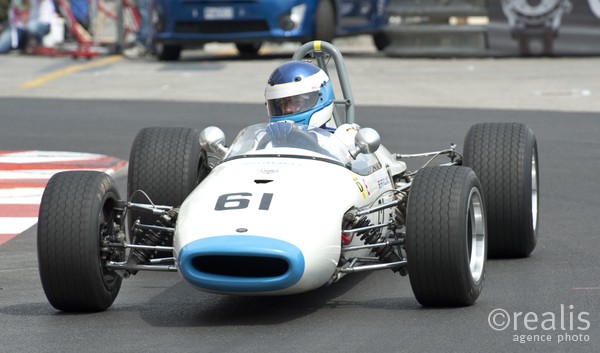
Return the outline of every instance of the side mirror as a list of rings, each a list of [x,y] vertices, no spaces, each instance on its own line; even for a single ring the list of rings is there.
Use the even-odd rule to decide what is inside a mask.
[[[371,128],[361,128],[357,133],[355,137],[355,147],[350,152],[352,158],[356,158],[359,153],[368,154],[376,152],[381,145],[381,141],[380,136],[377,131]]]
[[[199,138],[200,145],[205,151],[210,152],[217,153],[221,158],[227,153],[228,149],[225,145],[226,140],[224,132],[220,128],[212,126],[210,126],[201,131]]]

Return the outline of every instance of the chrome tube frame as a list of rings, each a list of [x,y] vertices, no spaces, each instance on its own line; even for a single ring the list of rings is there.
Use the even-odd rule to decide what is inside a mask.
[[[136,223],[134,223],[134,227],[136,227],[142,229],[152,230],[163,231],[171,233],[174,233],[175,229],[171,227],[167,227],[161,226],[152,225],[142,224],[138,222],[140,221],[136,221]]]
[[[153,205],[138,203],[128,202],[127,204],[127,208],[140,210],[145,211],[149,211],[153,213],[153,214],[160,215],[162,212],[167,211],[173,208],[172,206],[157,205]]]
[[[414,158],[419,158],[432,157],[424,163],[421,167],[414,171],[405,173],[405,176],[409,177],[414,175],[421,169],[426,167],[432,163],[438,156],[446,155],[452,162],[441,164],[441,166],[446,166],[459,165],[462,159],[462,155],[455,151],[456,145],[452,143],[450,149],[414,154],[393,154],[393,157],[397,160],[407,159]]]
[[[407,265],[407,260],[394,262],[377,264],[363,265],[351,265],[347,267],[342,268],[338,271],[341,273],[352,273],[370,271],[386,269],[392,269],[401,268]]]
[[[112,242],[103,245],[107,248],[118,248],[134,250],[143,250],[153,252],[166,252],[171,253],[165,257],[149,258],[147,264],[138,264],[132,261],[132,252],[128,250],[125,261],[108,261],[104,264],[106,269],[113,270],[123,277],[129,277],[130,274],[139,271],[151,271],[174,272],[178,271],[173,255],[175,247],[171,246],[133,244],[126,240],[122,242]],[[148,203],[136,203],[130,201],[124,204],[126,208],[125,215],[130,210],[138,210],[152,213],[155,215],[161,215],[166,212],[172,210],[173,206],[158,205],[154,205],[146,193],[138,190],[134,193],[141,193],[148,201]],[[164,232],[173,234],[175,230],[173,227],[169,227],[147,224],[143,224],[137,219],[131,227],[126,227],[126,235],[136,230]],[[131,240],[128,236],[125,238]]]
[[[370,244],[353,246],[342,246],[341,250],[342,252],[357,251],[355,250],[369,249],[381,247],[388,246],[402,245],[405,242],[402,240],[397,240],[393,241],[388,241],[374,244]]]
[[[128,271],[149,271],[174,272],[178,271],[177,267],[175,264],[175,258],[172,256],[149,259],[149,264],[140,264],[130,263],[131,258],[129,253],[127,261],[119,262],[110,261],[106,262],[105,267],[108,269],[116,271],[125,278],[129,276]],[[125,243],[124,244],[118,243],[108,243],[107,247],[131,249],[137,249],[161,252],[168,252],[173,253],[174,249],[172,246],[158,246],[144,245]]]
[[[395,200],[390,202],[377,205],[366,209],[360,210],[356,213],[357,216],[361,216],[373,213],[384,209],[393,207],[397,206],[399,201]],[[390,224],[386,224],[386,226],[388,225]]]
[[[172,272],[177,272],[178,270],[176,265],[147,265],[129,264],[125,262],[118,262],[108,261],[105,266],[108,269],[113,270],[136,271],[149,271]]]
[[[163,246],[143,245],[126,243],[122,244],[118,243],[110,243],[106,246],[113,247],[127,248],[134,249],[138,249],[154,251],[173,252],[175,248],[168,246]]]
[[[458,153],[453,149],[444,149],[444,150],[428,152],[415,154],[396,154],[398,153],[393,154],[393,158],[394,157],[398,160],[410,158],[415,158],[432,157],[436,157],[440,155],[446,155],[452,153]]]

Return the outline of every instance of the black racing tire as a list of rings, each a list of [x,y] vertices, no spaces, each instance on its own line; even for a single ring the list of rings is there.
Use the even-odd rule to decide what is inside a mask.
[[[527,125],[520,123],[482,123],[472,126],[466,135],[464,143],[463,164],[473,169],[478,176],[482,185],[487,207],[489,238],[489,257],[500,258],[517,258],[529,256],[537,244],[539,200],[539,167],[536,137],[533,132]]]
[[[237,49],[242,56],[256,56],[262,45],[262,42],[255,42],[251,43],[237,43],[235,44]]]
[[[56,309],[69,312],[94,312],[104,310],[111,306],[120,290],[122,279],[117,273],[104,267],[100,246],[103,235],[111,234],[114,223],[114,214],[113,209],[119,199],[119,194],[113,179],[105,173],[92,171],[69,171],[55,174],[48,182],[41,200],[37,230],[37,248],[40,276],[43,289],[50,304]],[[124,261],[124,252],[110,254],[109,259],[113,261]]]
[[[170,45],[159,43],[155,44],[155,53],[159,61],[177,61],[180,59],[182,48],[182,46],[178,45]]]
[[[328,42],[332,42],[335,36],[336,20],[335,8],[331,0],[320,0],[317,6],[315,15],[314,32],[314,40],[319,40]]]
[[[178,207],[206,175],[210,172],[205,151],[199,146],[199,133],[196,129],[175,127],[149,127],[141,130],[136,137],[132,146],[130,153],[127,187],[128,200],[140,203],[148,203],[148,199],[136,190],[143,191],[155,205]],[[155,224],[156,216],[148,212],[131,211],[129,219],[130,223],[138,219],[145,224]]]
[[[487,252],[485,206],[480,184],[476,174],[469,168],[458,166],[445,167],[440,166],[421,169],[416,175],[410,188],[407,206],[406,233],[406,255],[411,286],[416,298],[421,305],[429,307],[451,307],[473,305],[483,289]]]

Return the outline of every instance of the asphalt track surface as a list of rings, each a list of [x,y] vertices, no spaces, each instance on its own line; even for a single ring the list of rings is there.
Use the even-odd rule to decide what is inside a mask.
[[[600,285],[597,229],[600,204],[597,197],[600,151],[600,110],[576,111],[568,109],[514,109],[458,107],[397,106],[372,103],[357,107],[357,121],[379,130],[384,144],[392,151],[410,153],[446,148],[452,141],[460,146],[470,124],[485,121],[520,121],[532,127],[538,137],[541,181],[540,236],[537,247],[530,258],[515,260],[492,260],[488,264],[484,291],[475,305],[467,308],[429,309],[421,307],[413,297],[408,279],[387,271],[347,276],[338,283],[309,293],[284,297],[231,297],[203,293],[186,284],[176,273],[141,273],[125,281],[114,305],[105,312],[90,314],[64,314],[53,309],[45,299],[38,276],[34,227],[0,247],[0,352],[141,352],[146,351],[215,352],[484,352],[527,351],[560,352],[600,352]],[[99,153],[127,159],[131,144],[138,130],[146,126],[186,126],[200,128],[213,124],[222,127],[230,141],[241,128],[264,118],[264,107],[261,103],[237,102],[178,101],[141,99],[135,94],[119,99],[70,99],[45,92],[35,91],[0,91],[0,150],[57,150]],[[176,73],[185,63],[162,67]],[[121,175],[116,178],[123,192],[127,176]],[[218,60],[210,63],[227,68],[232,63]],[[60,82],[45,84],[48,91],[56,90]],[[306,215],[298,213],[298,221],[307,221]],[[61,61],[55,61],[55,68],[65,64]],[[542,338],[546,342],[526,342]]]

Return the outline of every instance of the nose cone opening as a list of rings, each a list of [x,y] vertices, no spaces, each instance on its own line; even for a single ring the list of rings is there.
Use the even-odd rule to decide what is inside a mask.
[[[200,272],[217,276],[225,276],[247,278],[262,278],[277,277],[285,275],[289,270],[289,264],[286,259],[273,257],[257,256],[216,255],[209,255],[205,256],[198,256],[192,259],[192,265],[194,269]]]
[[[207,290],[222,292],[265,292],[282,290],[292,286],[300,280],[304,272],[305,265],[303,255],[297,247],[287,242],[276,239],[256,236],[241,236],[233,235],[205,238],[189,243],[180,250],[178,259],[179,271],[186,280],[194,285]]]

